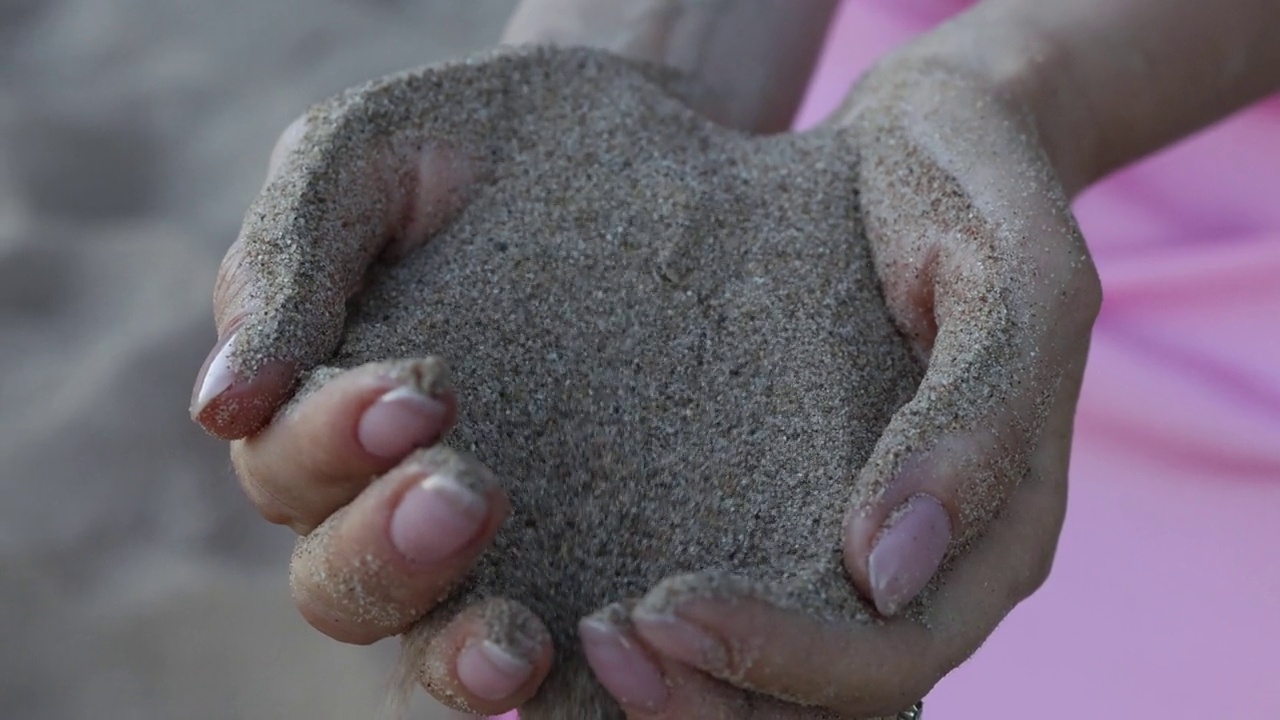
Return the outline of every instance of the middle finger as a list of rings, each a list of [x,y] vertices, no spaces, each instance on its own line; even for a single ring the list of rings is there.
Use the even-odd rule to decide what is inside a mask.
[[[291,583],[297,608],[314,627],[340,641],[366,644],[403,631],[430,611],[466,572],[492,539],[509,512],[508,500],[487,469],[474,458],[441,446],[416,452],[299,542],[291,564]]]
[[[437,358],[371,363],[327,379],[332,373],[322,372],[311,381],[327,380],[320,388],[293,403],[258,435],[232,443],[232,461],[248,496],[267,520],[292,527],[298,534],[305,534],[358,495],[373,478],[395,466],[415,448],[430,446],[450,428],[456,415],[456,402],[448,388],[447,369]]]

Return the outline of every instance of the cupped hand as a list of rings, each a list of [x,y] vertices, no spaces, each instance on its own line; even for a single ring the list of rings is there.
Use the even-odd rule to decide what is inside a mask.
[[[192,398],[191,416],[212,434],[230,441],[232,460],[245,492],[267,520],[292,527],[301,537],[291,564],[291,582],[299,611],[315,628],[343,642],[366,643],[405,633],[406,661],[430,693],[450,706],[491,715],[515,708],[533,695],[551,667],[552,646],[544,626],[526,608],[501,598],[464,610],[454,618],[436,618],[429,612],[468,571],[508,515],[508,499],[476,460],[435,445],[457,416],[442,362],[429,357],[370,364],[332,376],[307,375],[337,347],[343,326],[342,309],[375,261],[393,257],[426,241],[459,211],[482,171],[471,160],[421,137],[366,138],[344,149],[326,173],[298,148],[308,142],[346,142],[330,128],[315,127],[324,117],[309,112],[285,130],[271,156],[267,182],[219,269],[213,304],[219,340],[198,376]],[[779,31],[772,20],[792,9],[770,0],[720,7],[689,5],[674,13],[623,2],[601,15],[582,2],[548,0],[551,12],[541,12],[536,0],[521,7],[503,39],[508,43],[549,42],[602,46],[634,59],[678,65],[695,81],[679,91],[690,106],[726,124],[753,130],[782,130],[803,88],[832,2],[813,2],[816,13]],[[784,38],[783,52],[749,66],[722,63],[726,51],[746,37],[764,45]],[[742,32],[730,38],[723,34],[725,16]],[[273,224],[281,216],[299,217],[297,224]],[[769,91],[768,95],[740,91],[752,84]],[[703,39],[720,49],[704,54]],[[295,401],[299,378],[309,378]],[[792,99],[775,103],[777,92]]]
[[[508,501],[489,471],[473,458],[435,444],[455,422],[456,405],[444,363],[432,357],[371,363],[330,377],[312,376],[296,401],[281,409],[301,376],[334,351],[342,329],[340,309],[375,259],[391,257],[427,240],[462,207],[477,173],[469,160],[434,144],[373,142],[350,150],[357,158],[340,184],[347,203],[310,202],[306,220],[287,226],[276,225],[263,202],[299,202],[324,180],[297,165],[305,160],[296,147],[324,135],[309,114],[286,130],[272,155],[267,184],[220,268],[215,293],[215,317],[220,339],[196,382],[191,414],[211,433],[231,441],[231,458],[246,494],[266,519],[289,526],[301,536],[289,570],[294,599],[302,615],[317,629],[341,641],[364,644],[402,633],[419,622],[468,571],[508,516]],[[517,603],[496,599],[467,609],[432,628],[432,643],[415,649],[422,682],[455,707],[494,714],[512,709],[533,695],[551,666],[551,639],[539,620]],[[357,219],[326,216],[341,206],[356,209]],[[298,262],[301,255],[326,258],[325,263]]]
[[[993,77],[986,68],[930,52],[927,42],[888,58],[864,78],[823,131],[851,132],[857,141],[861,204],[883,292],[894,319],[928,368],[915,397],[897,411],[857,479],[845,526],[844,563],[853,585],[875,605],[882,623],[822,623],[749,594],[681,597],[679,588],[698,586],[675,578],[628,607],[584,621],[582,634],[597,674],[635,720],[698,717],[781,719],[816,717],[866,718],[900,713],[975,651],[1013,607],[1041,586],[1050,569],[1065,511],[1070,441],[1091,328],[1102,300],[1098,278],[1069,209],[1067,196],[1015,89],[1025,77]]]

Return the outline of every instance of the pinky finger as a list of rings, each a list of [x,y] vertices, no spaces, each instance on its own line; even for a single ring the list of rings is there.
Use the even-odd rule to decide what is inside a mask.
[[[400,665],[400,696],[407,696],[415,684],[420,684],[439,702],[456,710],[483,715],[497,715],[516,708],[534,696],[551,668],[553,652],[550,636],[540,619],[520,603],[500,598],[494,598],[468,607],[452,618],[442,617],[438,611],[429,615],[403,635]]]

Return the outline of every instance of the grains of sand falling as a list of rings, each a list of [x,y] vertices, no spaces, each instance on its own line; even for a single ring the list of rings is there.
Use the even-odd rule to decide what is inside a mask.
[[[436,621],[482,599],[502,597],[522,603],[544,621],[556,644],[555,667],[536,698],[522,710],[524,718],[614,718],[621,712],[591,677],[575,635],[578,620],[615,601],[640,597],[669,576],[704,570],[707,592],[731,573],[780,603],[827,618],[859,622],[871,617],[847,581],[840,562],[841,524],[855,477],[893,413],[916,389],[922,372],[884,307],[861,222],[852,141],[833,130],[760,139],[718,128],[686,109],[658,73],[592,51],[529,50],[407,73],[358,88],[312,110],[312,129],[274,188],[250,213],[249,223],[281,229],[251,244],[270,293],[285,298],[270,318],[248,326],[241,356],[248,365],[263,348],[288,348],[303,365],[323,363],[318,376],[378,359],[440,356],[450,365],[461,414],[447,444],[473,454],[490,467],[511,496],[512,516],[472,572],[433,616]],[[324,237],[346,236],[354,223],[378,226],[388,209],[366,185],[370,146],[400,151],[423,138],[480,168],[464,208],[425,245],[375,266],[363,287],[344,308],[333,288],[354,286],[353,269],[326,262]],[[347,313],[342,337],[299,333],[297,317]]]

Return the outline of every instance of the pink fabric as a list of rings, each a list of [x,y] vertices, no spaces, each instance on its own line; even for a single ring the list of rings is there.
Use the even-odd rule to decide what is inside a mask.
[[[1280,718],[1280,431],[1280,104],[1278,97],[1245,112],[1094,187],[1076,202],[1076,212],[1102,274],[1106,300],[1095,334],[1078,417],[1068,518],[1052,576],[1043,589],[1017,609],[973,658],[942,681],[928,699],[929,716],[951,720],[1122,718],[1161,718],[1165,720],[1241,717]],[[852,82],[874,59],[958,9],[952,0],[845,0],[797,125],[809,127],[837,105]]]

